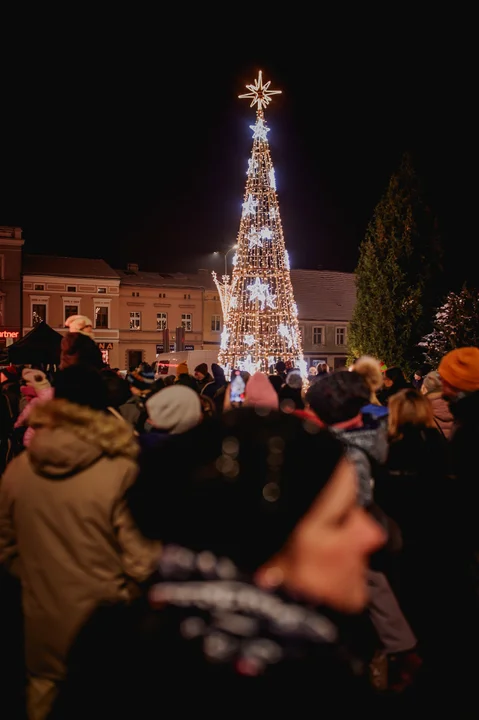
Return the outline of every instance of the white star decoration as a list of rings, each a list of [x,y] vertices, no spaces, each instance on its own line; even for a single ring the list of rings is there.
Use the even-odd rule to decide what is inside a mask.
[[[258,167],[258,162],[252,158],[251,157],[248,161],[248,166],[247,175],[248,175],[255,172]]]
[[[246,334],[244,337],[244,341],[247,346],[251,346],[254,344],[255,340],[253,335],[251,334]]]
[[[269,211],[269,215],[270,219],[277,219],[279,216],[278,210],[276,207],[272,207]]]
[[[262,241],[259,233],[254,229],[252,229],[249,234],[248,237],[249,245],[249,249],[251,249],[257,246],[258,247],[262,247]]]
[[[259,139],[265,141],[267,140],[267,133],[271,130],[265,126],[264,121],[261,117],[258,117],[255,125],[249,127],[253,130],[253,139]]]
[[[274,167],[269,170],[268,176],[269,178],[270,187],[276,190],[276,183]]]
[[[285,250],[285,254],[284,259],[285,266],[287,270],[290,270],[290,263],[289,254],[287,250]]]
[[[268,240],[272,239],[272,231],[270,228],[264,227],[263,227],[260,232],[261,238],[264,239]]]
[[[268,283],[261,283],[260,277],[256,277],[255,282],[246,288],[250,293],[250,301],[252,302],[257,299],[260,304],[260,309],[264,311],[265,305],[275,310],[275,304],[276,296],[271,294]]]
[[[227,347],[229,338],[229,334],[227,329],[225,326],[221,334],[221,339],[220,348],[224,351]]]
[[[255,83],[245,86],[251,92],[237,97],[242,98],[253,98],[250,107],[253,107],[256,103],[259,111],[267,106],[271,101],[271,96],[277,94],[281,94],[282,91],[273,91],[268,89],[272,81],[269,81],[263,85],[262,75],[262,71],[259,71],[258,78],[253,82]]]
[[[249,194],[247,199],[243,204],[243,215],[248,215],[246,214],[254,215],[257,207],[258,205],[258,201],[254,199],[252,195],[250,194]]]
[[[288,344],[290,348],[294,345],[293,338],[294,340],[294,330],[290,329],[287,325],[281,323],[278,327],[278,333],[287,340]]]

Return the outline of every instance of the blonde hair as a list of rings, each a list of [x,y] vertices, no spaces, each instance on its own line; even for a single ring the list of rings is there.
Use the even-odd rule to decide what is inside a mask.
[[[422,387],[425,393],[431,393],[438,392],[442,391],[442,386],[443,388],[441,377],[437,371],[432,371],[427,374],[424,379]]]
[[[435,428],[436,426],[434,419],[432,406],[426,396],[419,393],[417,390],[407,388],[399,391],[392,396],[389,400],[388,432],[391,439],[401,439],[403,436],[403,430],[406,425],[415,426],[425,428]]]
[[[353,364],[352,369],[363,377],[370,390],[370,403],[376,405],[381,405],[376,395],[376,391],[380,389],[383,385],[383,376],[379,359],[365,355],[361,357]]]

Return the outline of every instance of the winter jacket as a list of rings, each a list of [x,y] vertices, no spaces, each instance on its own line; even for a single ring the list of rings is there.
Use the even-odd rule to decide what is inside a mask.
[[[453,416],[450,410],[448,402],[444,399],[441,392],[427,393],[427,397],[431,404],[433,409],[433,413],[436,423],[446,438],[449,438],[453,428],[454,420]]]
[[[24,612],[27,669],[31,674],[57,681],[64,677],[67,654],[79,630],[96,607],[103,602],[128,601],[133,595],[134,582],[145,581],[154,570],[160,545],[144,540],[134,525],[124,501],[124,494],[135,478],[137,445],[131,428],[112,415],[104,414],[60,399],[34,408],[30,420],[37,430],[28,449],[9,464],[0,484],[0,562],[21,579]]]

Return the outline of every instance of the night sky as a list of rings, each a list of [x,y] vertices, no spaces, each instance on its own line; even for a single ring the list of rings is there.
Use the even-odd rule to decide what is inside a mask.
[[[248,101],[236,98],[259,71],[284,95],[274,98],[266,113],[285,237],[293,267],[354,271],[360,242],[372,212],[405,150],[410,150],[440,224],[446,246],[451,283],[476,280],[477,272],[466,249],[477,236],[476,209],[477,199],[476,161],[471,158],[476,147],[473,108],[477,86],[467,41],[461,42],[451,25],[438,26],[429,17],[422,27],[386,23],[382,31],[365,21],[361,30],[353,18],[310,25],[309,18],[266,31],[267,19],[259,13],[253,23],[244,7],[235,29],[233,18],[218,31],[208,21],[197,27],[193,16],[186,32],[177,17],[154,22],[147,17],[114,19],[70,18],[60,33],[46,23],[41,34],[31,28],[4,44],[2,77],[0,223],[23,226],[27,252],[103,257],[117,268],[134,261],[147,270],[173,271],[223,267],[212,252],[229,248],[236,241],[255,114]]]

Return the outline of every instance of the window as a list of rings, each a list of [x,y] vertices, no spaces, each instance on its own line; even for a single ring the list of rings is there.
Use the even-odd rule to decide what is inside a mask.
[[[42,303],[33,303],[32,306],[32,326],[33,326],[41,322],[46,321],[46,304]]]
[[[214,332],[220,332],[221,328],[221,322],[220,315],[212,315],[211,320],[211,330]]]
[[[185,331],[186,332],[191,332],[192,330],[192,315],[188,313],[189,314],[182,314],[181,319],[181,324]]]
[[[75,286],[70,285],[69,287],[68,285],[66,289],[68,293],[69,292],[76,293],[77,291],[77,287]]]
[[[159,298],[166,298],[166,294],[164,293],[159,293]]]
[[[191,299],[191,298],[190,294],[184,294],[184,298],[185,300],[187,299]]]
[[[161,313],[157,313],[157,330],[165,330],[167,327],[167,313],[163,312],[159,312]]]
[[[336,327],[336,345],[345,345],[346,332],[346,328],[344,327]]]
[[[71,316],[79,314],[77,305],[69,304],[65,304],[64,307],[64,318],[65,322]]]
[[[44,291],[45,289],[45,288],[44,284],[35,284],[34,286],[34,290],[37,291]]]
[[[135,297],[139,297],[139,292],[132,292],[132,296]]]
[[[141,328],[141,312],[139,311],[133,311],[129,313],[130,317],[130,330],[140,330]]]
[[[313,344],[317,344],[319,345],[324,344],[324,336],[323,327],[313,327]]]
[[[103,306],[95,306],[95,328],[100,329],[104,329],[109,327],[109,309],[107,305]]]
[[[106,294],[107,292],[107,288],[105,287],[98,287],[97,290],[98,294]]]

